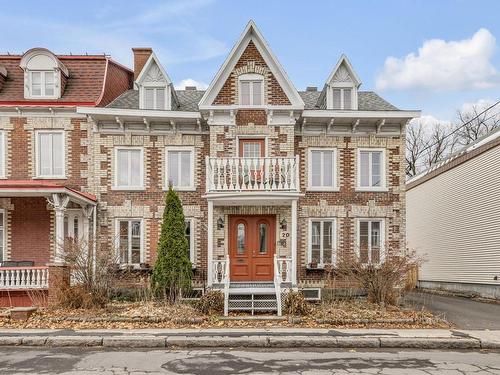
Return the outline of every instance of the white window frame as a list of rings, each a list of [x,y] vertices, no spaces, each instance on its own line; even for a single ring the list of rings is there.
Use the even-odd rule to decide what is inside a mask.
[[[337,176],[337,164],[338,166],[337,157],[338,153],[336,148],[312,148],[308,148],[308,172],[307,191],[339,191],[339,188]],[[321,161],[321,178],[322,182],[321,186],[312,186],[312,151],[333,151],[333,163],[332,167],[333,169],[332,173],[333,179],[333,186],[323,186],[323,154]]]
[[[6,166],[7,154],[5,136],[6,138],[6,132],[2,130],[0,130],[0,157],[1,159],[0,164],[1,162],[0,169],[0,179],[5,179],[6,177]]]
[[[374,265],[379,265],[384,262],[385,258],[385,218],[356,218],[356,232],[355,241],[356,247],[355,249],[358,259],[360,259],[360,222],[380,222],[380,263],[371,263],[371,223],[369,226],[368,236],[369,240],[368,247],[368,263],[364,263],[367,265],[371,264]]]
[[[356,175],[356,190],[361,192],[365,191],[370,192],[370,191],[379,192],[384,192],[388,191],[386,183],[386,149],[382,148],[358,148],[356,154],[357,161],[356,164],[357,168]],[[361,152],[381,152],[381,186],[361,186]],[[370,161],[369,166],[370,171],[369,174],[369,179],[371,184],[372,178],[372,164]]]
[[[119,146],[114,148],[114,179],[113,190],[145,190],[144,181],[144,147],[128,146]],[[140,168],[141,184],[138,186],[126,186],[118,185],[119,178],[118,157],[118,153],[122,150],[140,150]]]
[[[168,167],[168,153],[178,151],[189,151],[191,154],[191,161],[190,165],[191,171],[190,182],[189,186],[172,186],[177,191],[196,191],[195,182],[195,166],[196,152],[195,147],[191,146],[166,146],[164,152],[164,166],[165,174],[163,179],[164,181],[164,190],[168,190],[169,186],[169,182],[168,178],[169,174]],[[180,158],[179,161],[180,164]]]
[[[144,231],[144,218],[124,217],[119,218],[115,218],[115,241],[117,261],[120,266],[125,266],[129,265],[137,267],[142,263],[146,262],[145,261]],[[122,263],[120,257],[120,222],[127,221],[129,224],[129,232],[130,230],[131,222],[134,221],[139,221],[141,233],[140,238],[140,263]],[[130,239],[131,233],[130,231],[128,241],[129,243],[129,260],[131,260],[131,241]]]
[[[327,109],[336,110],[357,110],[358,108],[357,102],[358,100],[357,88],[350,82],[342,83],[337,81],[336,83],[328,86],[327,97]],[[333,108],[333,90],[341,90],[340,95],[340,108]],[[351,90],[351,107],[348,109],[345,108],[344,90]]]
[[[260,139],[264,140],[264,157],[268,157],[268,145],[269,141],[267,136],[257,135],[240,135],[236,136],[236,143],[237,147],[236,150],[236,154],[239,158],[244,156],[240,153],[240,141],[257,139],[262,140]]]
[[[29,90],[30,98],[36,99],[49,98],[58,98],[56,80],[59,76],[52,70],[29,70]],[[45,92],[45,77],[46,73],[53,73],[53,94],[48,96]],[[40,73],[40,84],[41,86],[40,91],[40,95],[33,94],[33,73]]]
[[[192,265],[192,268],[196,268],[195,249],[195,219],[193,218],[185,218],[185,222],[189,222],[190,224],[190,236],[189,251],[189,255],[190,261]]]
[[[251,107],[261,107],[265,106],[264,99],[264,93],[265,89],[264,84],[265,80],[263,75],[252,73],[246,73],[248,74],[243,74],[238,77],[238,103],[240,106]],[[250,104],[242,104],[242,90],[241,88],[242,82],[261,82],[261,104],[253,104],[253,86],[254,85],[250,84]]]
[[[37,179],[67,179],[66,172],[66,134],[64,130],[36,130],[35,133],[35,175]],[[40,142],[39,138],[40,134],[62,134],[62,156],[63,154],[62,175],[42,175],[40,172]]]
[[[0,223],[0,224],[3,229],[3,236],[0,240],[2,244],[2,249],[1,258],[0,262],[3,262],[7,260],[7,255],[6,242],[7,244],[6,237],[7,236],[6,229],[6,210],[4,209],[0,209],[0,213],[4,214],[3,215],[3,219]]]
[[[170,91],[166,85],[159,85],[157,84],[153,85],[146,83],[141,86],[141,98],[142,102],[141,108],[145,110],[170,110]],[[150,89],[154,89],[153,102],[153,108],[146,108],[146,90]],[[165,97],[164,100],[164,108],[157,108],[157,95],[156,91],[163,88]]]
[[[311,264],[312,258],[312,222],[321,222],[320,231],[322,234],[324,222],[331,222],[332,224],[332,265],[335,265],[337,262],[337,219],[334,217],[322,217],[320,218],[309,218],[308,223],[308,236],[307,240],[308,242],[307,265]],[[320,242],[320,259],[323,260],[323,251],[324,253],[323,244],[324,244],[321,237]],[[318,263],[318,268],[324,268],[325,264],[324,262]]]

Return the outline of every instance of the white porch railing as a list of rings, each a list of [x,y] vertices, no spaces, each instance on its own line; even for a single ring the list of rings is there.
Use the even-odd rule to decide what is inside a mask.
[[[212,260],[212,284],[222,284],[224,288],[224,315],[227,316],[229,307],[229,297],[230,275],[230,263],[229,256],[226,256],[226,259]]]
[[[0,270],[0,290],[5,289],[13,290],[26,289],[48,289],[48,267],[2,267]]]
[[[255,191],[283,191],[296,192],[300,191],[298,167],[299,169],[299,158],[298,155],[294,157],[272,157],[250,158],[236,157],[230,158],[220,157],[206,157],[206,180],[207,192]]]
[[[275,253],[274,258],[274,280],[276,296],[277,308],[277,312],[278,316],[282,316],[282,303],[281,298],[282,284],[287,283],[291,283],[292,269],[292,259],[289,257],[278,257]]]

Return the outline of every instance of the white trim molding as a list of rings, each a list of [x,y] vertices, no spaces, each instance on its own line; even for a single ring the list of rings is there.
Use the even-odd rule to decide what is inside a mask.
[[[112,189],[113,190],[136,191],[145,190],[145,186],[144,179],[145,181],[144,170],[144,148],[140,146],[114,146],[114,160],[112,164],[114,169],[113,174],[114,179]],[[118,185],[119,178],[118,157],[119,151],[127,151],[127,150],[131,151],[135,150],[140,152],[140,168],[141,184],[136,186],[134,185]],[[131,167],[131,162],[129,159],[129,174]]]
[[[168,175],[169,177],[168,162],[168,153],[177,151],[181,152],[186,151],[190,152],[190,182],[189,186],[173,186],[174,190],[179,191],[195,191],[196,189],[195,183],[196,163],[196,150],[194,146],[166,146],[164,150],[164,166],[163,189],[168,190],[169,186],[169,182]],[[178,163],[178,168],[179,178],[182,171],[181,164],[181,160],[179,158]]]
[[[338,152],[337,148],[310,147],[307,151],[308,162],[307,181],[307,191],[330,192],[339,192],[338,173]],[[321,186],[312,186],[312,153],[315,151],[323,151],[321,154]],[[324,173],[324,151],[333,153],[332,170],[333,186],[325,186],[323,183]]]
[[[316,218],[308,218],[307,250],[307,267],[312,261],[312,222],[320,222],[320,240],[320,262],[318,262],[318,268],[324,268],[325,264],[330,264],[335,265],[337,262],[337,236],[338,232],[337,225],[337,217],[320,217]],[[331,237],[332,243],[332,256],[331,263],[324,263],[324,243],[322,235],[324,227],[324,222],[328,222],[332,223],[332,230]]]
[[[8,154],[6,146],[7,145],[6,140],[6,133],[4,130],[0,130],[0,179],[5,179],[6,177],[6,173],[7,167],[6,169]]]
[[[239,106],[244,107],[256,107],[265,105],[265,78],[262,74],[249,73],[238,76],[238,102]],[[249,83],[249,104],[242,104],[242,87],[243,83]],[[253,93],[254,87],[253,83],[260,83],[260,103],[254,103],[254,97]]]
[[[144,219],[140,217],[118,217],[114,219],[115,221],[115,240],[116,252],[117,260],[119,265],[126,265],[139,266],[140,264],[145,262],[145,245],[144,241],[145,235],[144,236],[145,230]],[[128,230],[131,231],[131,222],[136,221],[140,221],[140,263],[132,263],[131,260],[131,232],[128,233],[129,253],[129,263],[121,263],[120,244],[120,222],[127,221],[128,223]]]
[[[355,191],[360,192],[388,192],[387,181],[387,165],[386,148],[357,148],[356,153],[356,186]],[[371,186],[372,174],[372,162],[371,164],[372,157],[370,153],[369,161],[369,174],[370,186],[361,186],[361,152],[380,152],[381,154],[380,168],[381,180],[381,186]]]

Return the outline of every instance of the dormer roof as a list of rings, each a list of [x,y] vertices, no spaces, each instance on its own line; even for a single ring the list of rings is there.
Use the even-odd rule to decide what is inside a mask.
[[[260,54],[279,85],[287,97],[290,104],[288,106],[292,109],[303,109],[305,104],[280,63],[272,51],[253,20],[250,20],[246,26],[243,32],[207,89],[199,104],[200,111],[216,107],[214,101],[234,69],[238,62],[251,42]]]
[[[326,84],[333,84],[336,82],[352,82],[354,87],[359,88],[362,82],[352,66],[349,60],[345,54],[342,54],[334,68],[327,79]]]
[[[49,70],[58,69],[67,77],[69,77],[69,72],[67,68],[52,52],[47,49],[38,47],[28,50],[22,57],[20,63],[20,67],[24,70]]]

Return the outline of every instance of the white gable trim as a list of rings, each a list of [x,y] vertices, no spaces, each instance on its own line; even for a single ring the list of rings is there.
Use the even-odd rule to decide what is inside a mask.
[[[289,99],[291,104],[288,108],[295,109],[303,109],[305,104],[281,65],[258,29],[254,21],[250,20],[243,32],[214,78],[200,101],[199,106],[200,110],[212,109],[217,107],[212,104],[218,94],[234,68],[236,64],[247,47],[250,41],[254,41],[253,42],[271,71]]]
[[[345,54],[342,54],[340,58],[332,71],[329,76],[326,82],[329,86],[331,84],[334,77],[337,72],[342,65],[343,64],[345,64],[350,74],[350,76],[353,80],[354,86],[358,89],[362,82],[352,66],[349,60]]]
[[[167,85],[172,84],[172,81],[158,59],[154,52],[152,52],[140,73],[135,82],[136,87],[142,83],[146,76],[148,71],[153,63],[154,62],[159,67],[160,71],[164,77]]]

